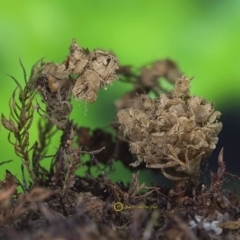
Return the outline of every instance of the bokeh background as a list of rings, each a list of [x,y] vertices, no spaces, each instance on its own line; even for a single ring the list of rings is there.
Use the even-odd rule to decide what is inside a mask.
[[[39,1],[32,1],[24,0],[14,1],[0,0],[0,9],[0,112],[8,116],[9,112],[8,102],[15,85],[6,73],[14,76],[23,84],[23,76],[18,60],[20,56],[28,73],[35,62],[43,56],[48,61],[62,62],[68,54],[68,48],[73,38],[77,39],[78,44],[91,50],[97,48],[113,51],[122,65],[131,65],[136,68],[159,59],[168,58],[175,60],[186,76],[191,77],[195,76],[191,90],[194,95],[202,96],[211,101],[215,102],[216,108],[222,112],[222,121],[224,125],[217,148],[209,159],[212,170],[216,170],[218,152],[224,146],[224,156],[227,166],[227,170],[238,174],[240,170],[240,82],[240,19],[239,15],[240,1],[236,0],[227,1],[211,0],[158,1],[154,0],[123,0],[119,1],[107,0],[83,0],[67,1],[63,0]],[[81,126],[88,126],[92,128],[108,126],[116,114],[113,102],[125,93],[131,86],[116,82],[106,91],[100,91],[98,101],[93,105],[75,102],[72,116]],[[20,167],[21,161],[15,155],[12,147],[7,140],[7,131],[1,126],[0,135],[0,162],[5,160],[14,159],[12,163],[0,166],[0,178],[2,179],[7,168],[21,179]],[[126,170],[118,163],[116,170],[110,177],[114,180],[128,181],[131,177],[130,172]],[[158,179],[158,175],[150,175],[144,172],[140,174],[142,181],[148,182]],[[55,135],[49,151],[53,154],[58,145],[59,135]],[[34,142],[37,138],[36,119],[31,132],[31,141]]]

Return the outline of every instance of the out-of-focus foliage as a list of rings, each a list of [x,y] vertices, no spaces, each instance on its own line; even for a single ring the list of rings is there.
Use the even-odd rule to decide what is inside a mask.
[[[8,101],[16,84],[4,73],[10,74],[23,83],[24,79],[18,61],[20,55],[28,74],[33,63],[42,57],[46,57],[46,61],[60,62],[68,53],[67,47],[71,43],[72,38],[76,38],[80,45],[91,50],[95,48],[100,48],[113,51],[122,65],[129,64],[138,67],[156,60],[168,57],[178,63],[181,70],[189,77],[195,76],[191,89],[194,95],[202,96],[216,103],[216,109],[237,105],[240,106],[239,94],[240,90],[239,82],[240,76],[239,64],[240,52],[240,25],[239,10],[240,4],[238,0],[227,1],[207,0],[196,1],[186,0],[182,2],[178,1],[132,0],[113,1],[109,0],[96,1],[92,0],[72,1],[32,1],[22,0],[17,2],[2,0],[0,4],[0,75],[1,79],[0,98],[0,112],[8,116],[9,110]],[[72,115],[82,126],[101,127],[106,127],[113,119],[115,112],[113,101],[121,97],[126,90],[132,87],[116,82],[106,91],[102,90],[96,103],[92,105],[76,102]],[[11,159],[15,160],[6,167],[20,175],[20,162],[15,155],[11,145],[7,141],[7,132],[1,127],[0,136],[1,150],[0,161]],[[54,135],[51,153],[55,152],[59,141],[59,137]],[[35,131],[31,132],[30,140],[34,141],[37,136],[37,126]],[[1,177],[6,166],[0,168]]]

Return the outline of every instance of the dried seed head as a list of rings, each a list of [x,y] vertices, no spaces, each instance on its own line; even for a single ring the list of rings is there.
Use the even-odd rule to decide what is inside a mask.
[[[98,50],[92,52],[77,45],[76,41],[74,39],[69,49],[70,49],[70,53],[66,60],[60,64],[52,63],[54,62],[46,63],[41,60],[41,65],[35,64],[32,71],[32,78],[35,86],[39,93],[41,94],[46,105],[46,112],[47,116],[58,128],[64,130],[67,126],[68,118],[72,110],[72,106],[70,103],[70,98],[72,94],[77,100],[84,100],[91,103],[96,101],[98,90],[102,87],[104,87],[116,79],[115,70],[118,69],[117,60],[111,54]]]
[[[128,139],[130,144],[130,151],[138,156],[138,161],[130,165],[137,166],[143,161],[146,162],[146,167],[153,168],[158,168],[162,169],[163,174],[170,179],[175,180],[190,176],[191,178],[195,179],[198,177],[201,160],[211,154],[216,145],[218,140],[217,136],[222,128],[222,123],[217,121],[221,114],[220,112],[214,110],[214,105],[202,98],[190,95],[189,88],[189,80],[184,77],[177,80],[171,96],[161,95],[154,100],[145,95],[141,95],[139,99],[142,103],[143,108],[139,109],[129,108],[118,111],[118,120],[120,124],[120,129]]]
[[[77,49],[74,42],[75,49],[72,53],[72,56],[77,56],[77,59],[71,61],[75,66],[73,73],[79,74],[75,85],[72,90],[72,93],[75,99],[80,100],[85,100],[91,103],[95,102],[97,97],[98,91],[101,87],[105,87],[113,81],[117,79],[115,72],[118,68],[117,59],[109,53],[100,50],[96,50],[92,52],[82,51],[78,47]],[[74,49],[74,47],[71,48]],[[77,51],[77,53],[74,52]]]

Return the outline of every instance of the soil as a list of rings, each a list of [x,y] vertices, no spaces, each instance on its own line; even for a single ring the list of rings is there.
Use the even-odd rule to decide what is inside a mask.
[[[167,187],[156,186],[150,187],[139,185],[138,174],[133,174],[132,184],[126,186],[121,182],[113,183],[106,176],[92,177],[88,175],[84,177],[75,177],[75,184],[64,195],[60,186],[41,186],[35,187],[23,193],[16,193],[15,185],[10,185],[17,179],[7,171],[5,181],[0,182],[5,189],[0,192],[1,208],[1,216],[0,239],[8,240],[38,240],[42,239],[69,240],[75,240],[82,239],[86,240],[99,239],[177,239],[237,239],[240,227],[239,214],[239,201],[236,195],[230,191],[226,196],[221,188],[223,176],[237,177],[224,172],[224,165],[220,165],[217,173],[211,175],[212,183],[208,188],[202,184],[191,187],[191,191],[174,192],[174,190]]]

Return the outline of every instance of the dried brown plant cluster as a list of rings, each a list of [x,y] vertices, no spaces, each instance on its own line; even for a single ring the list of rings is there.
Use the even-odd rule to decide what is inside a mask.
[[[218,119],[221,113],[214,110],[214,105],[204,99],[190,94],[190,82],[182,73],[173,61],[166,59],[154,62],[147,66],[143,66],[138,72],[129,66],[118,66],[118,61],[112,54],[99,50],[90,51],[81,47],[73,40],[70,46],[70,54],[61,64],[41,60],[34,64],[29,79],[21,62],[25,82],[23,86],[12,76],[17,85],[9,102],[10,114],[9,119],[2,114],[1,123],[9,132],[8,140],[14,147],[15,154],[21,158],[22,181],[12,174],[10,170],[6,170],[5,178],[0,181],[0,240],[51,240],[138,239],[146,240],[154,239],[225,239],[229,236],[234,240],[240,230],[240,203],[234,191],[226,195],[223,190],[223,183],[230,179],[239,180],[237,176],[227,173],[223,157],[223,150],[219,153],[218,161],[219,167],[217,173],[211,173],[211,183],[209,187],[199,182],[200,164],[215,149],[222,126]],[[95,103],[99,88],[104,88],[118,78],[121,82],[133,84],[133,89],[114,103],[118,113],[116,118],[111,125],[115,132],[115,136],[101,128],[95,129],[78,125],[70,116],[72,109],[71,99]],[[120,181],[114,183],[107,177],[108,171],[113,171],[116,159],[120,161],[127,167],[131,169],[129,165],[139,168],[140,163],[145,163],[147,168],[157,168],[168,178],[178,183],[186,183],[180,192],[177,184],[172,188],[153,183],[151,188],[139,183],[139,173],[132,175],[132,180],[128,185]],[[31,145],[29,138],[35,112],[39,114],[41,118],[38,124],[38,139]],[[59,145],[54,153],[49,155],[48,150],[52,137],[59,130],[61,134]],[[75,171],[83,166],[88,168],[84,177],[76,176]],[[44,159],[50,160],[50,169],[45,169],[40,162]],[[174,90],[170,91],[163,86],[162,80],[166,80]],[[92,167],[96,165],[99,175],[95,177],[91,176]],[[0,161],[1,168],[12,160]],[[25,178],[25,167],[29,173],[31,180]],[[34,102],[36,96],[40,96],[42,103]],[[89,155],[89,160],[84,160],[85,155]],[[185,181],[186,177],[192,181]]]
[[[38,92],[42,95],[44,103],[46,104],[47,117],[60,129],[64,129],[68,123],[68,117],[71,113],[72,107],[70,103],[70,97],[72,94],[76,100],[84,100],[91,103],[96,102],[98,91],[99,89],[108,85],[117,78],[114,71],[118,69],[117,59],[109,53],[97,50],[90,52],[86,49],[79,47],[74,39],[70,47],[70,54],[64,62],[60,64],[41,62],[40,67],[36,64],[33,70],[34,73],[32,77],[33,86],[37,88]]]
[[[161,169],[164,175],[171,180],[178,180],[184,177],[188,177],[193,178],[195,182],[200,172],[201,160],[210,155],[215,148],[218,140],[217,136],[222,128],[222,124],[217,119],[221,116],[220,112],[214,110],[214,105],[202,98],[190,95],[189,86],[190,81],[184,77],[177,79],[174,91],[168,97],[165,93],[153,100],[144,94],[139,97],[139,108],[133,108],[123,109],[118,112],[118,119],[120,123],[120,128],[123,132],[130,142],[130,151],[138,156],[138,161],[130,165],[137,167],[142,161],[146,162],[146,167],[153,168],[157,168]]]

